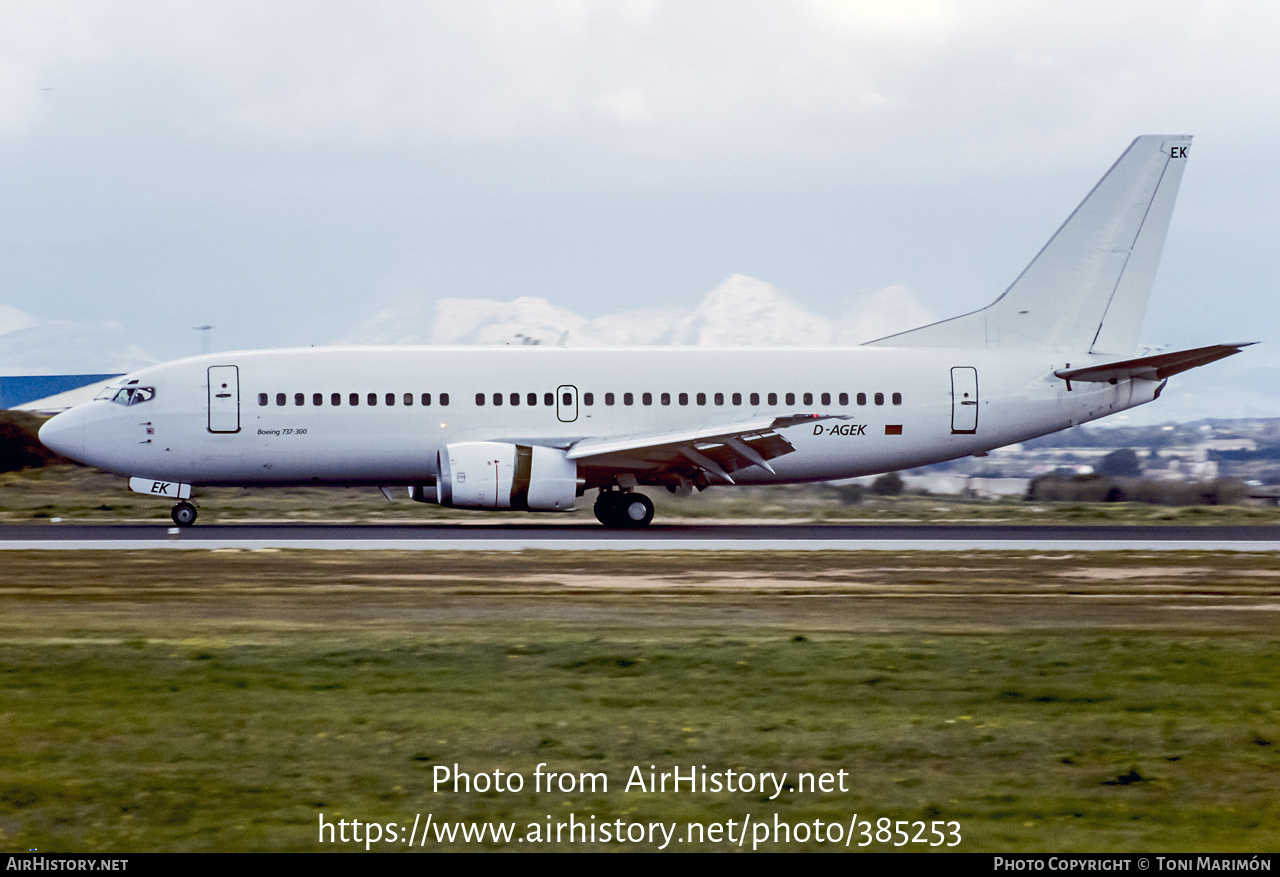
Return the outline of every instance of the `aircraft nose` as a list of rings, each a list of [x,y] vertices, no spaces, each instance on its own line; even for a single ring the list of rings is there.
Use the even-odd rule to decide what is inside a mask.
[[[83,419],[73,410],[56,415],[41,426],[38,435],[41,442],[50,449],[71,459],[82,460],[84,451],[84,436]]]

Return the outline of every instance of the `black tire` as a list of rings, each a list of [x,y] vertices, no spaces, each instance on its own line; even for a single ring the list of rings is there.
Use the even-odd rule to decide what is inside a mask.
[[[606,527],[613,527],[620,526],[618,506],[618,501],[621,495],[613,492],[602,492],[598,497],[593,507],[593,511],[598,521]]]
[[[195,506],[187,502],[180,502],[173,507],[171,511],[171,516],[174,523],[180,527],[189,527],[195,523],[197,516],[197,510]]]

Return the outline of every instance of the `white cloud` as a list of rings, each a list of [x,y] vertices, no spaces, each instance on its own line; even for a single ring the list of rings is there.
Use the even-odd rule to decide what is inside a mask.
[[[0,304],[0,336],[13,332],[34,327],[40,322],[29,313],[7,304]]]
[[[604,95],[594,101],[593,106],[606,118],[623,125],[640,125],[654,120],[654,114],[643,92],[637,89],[629,89],[612,92]]]
[[[187,128],[193,135],[312,145],[488,142],[578,136],[598,125],[651,123],[652,141],[671,153],[851,149],[892,158],[894,135],[937,136],[945,149],[1018,151],[1031,143],[1050,143],[1099,121],[1108,137],[1119,121],[1126,132],[1153,119],[1184,119],[1187,100],[1213,93],[1219,119],[1250,119],[1280,87],[1280,59],[1271,47],[1280,11],[1267,4],[1225,7],[1207,4],[1082,2],[1068,6],[952,0],[886,3],[821,0],[778,5],[660,0],[627,3],[584,0],[455,0],[451,2],[256,2],[92,4],[18,1],[0,10],[0,133],[27,132],[38,114],[84,111],[86,97],[144,101],[155,122]],[[45,83],[81,97],[45,109]],[[1236,87],[1219,87],[1224,72]]]
[[[125,372],[158,362],[156,358],[132,341],[134,333],[115,321],[42,320],[27,312],[7,304],[0,304],[0,374],[29,375]]]
[[[132,333],[118,323],[109,321],[80,322],[74,321],[52,321],[5,333],[0,340],[0,374],[25,375],[123,373],[156,363],[157,359],[132,341]]]

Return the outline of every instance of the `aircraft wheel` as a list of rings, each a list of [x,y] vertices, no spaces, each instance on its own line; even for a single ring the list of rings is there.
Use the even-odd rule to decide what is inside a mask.
[[[195,506],[187,502],[180,502],[173,507],[171,511],[171,517],[175,524],[181,527],[188,527],[195,523],[197,516],[197,510]]]
[[[593,507],[593,511],[598,521],[607,527],[621,526],[619,507],[619,500],[622,495],[612,492],[602,492],[597,499]]]
[[[647,526],[652,520],[655,510],[652,502],[645,494],[635,493],[623,494],[622,500],[618,507],[621,526],[637,528]]]

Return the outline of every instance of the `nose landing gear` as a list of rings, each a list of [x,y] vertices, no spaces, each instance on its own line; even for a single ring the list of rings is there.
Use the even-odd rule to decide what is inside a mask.
[[[186,501],[182,501],[173,506],[171,513],[172,520],[178,527],[189,527],[195,523],[197,516],[197,510],[194,505]]]

